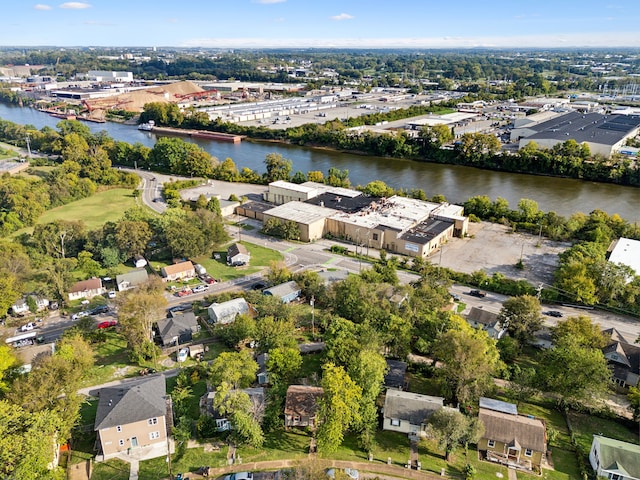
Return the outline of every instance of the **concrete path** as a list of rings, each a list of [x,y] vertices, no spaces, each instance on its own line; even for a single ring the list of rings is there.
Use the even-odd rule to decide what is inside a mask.
[[[139,461],[136,459],[131,459],[129,463],[130,463],[130,473],[129,480],[138,480],[139,465]]]
[[[517,480],[517,475],[516,470],[512,468],[508,468],[507,470],[508,476],[508,480]]]

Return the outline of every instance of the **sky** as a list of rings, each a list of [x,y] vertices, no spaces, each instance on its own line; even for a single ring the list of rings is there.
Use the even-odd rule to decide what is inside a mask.
[[[636,0],[528,0],[459,0],[455,1],[429,0],[124,0],[93,0],[66,2],[43,0],[39,3],[28,0],[0,0],[0,14],[4,18],[0,32],[0,46],[100,46],[258,48],[301,47],[373,48],[544,47],[640,47],[640,2]]]

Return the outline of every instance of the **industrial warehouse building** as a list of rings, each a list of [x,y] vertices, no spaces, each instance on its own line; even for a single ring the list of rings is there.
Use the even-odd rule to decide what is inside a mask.
[[[373,248],[416,257],[425,257],[453,236],[463,237],[467,233],[468,219],[463,216],[463,207],[446,203],[439,204],[405,197],[375,198],[354,190],[332,187],[311,182],[299,185],[284,181],[272,182],[263,197],[281,205],[267,209],[265,204],[254,202],[254,206],[245,205],[237,210],[238,214],[261,219],[265,222],[271,219],[297,222],[301,241],[310,242],[328,235]]]
[[[588,113],[572,112],[543,122],[524,127],[517,133],[523,137],[519,141],[519,149],[533,141],[541,148],[549,149],[572,138],[579,144],[587,144],[592,154],[599,154],[607,157],[623,148],[626,140],[635,136],[640,132],[640,115],[605,115],[597,113]]]

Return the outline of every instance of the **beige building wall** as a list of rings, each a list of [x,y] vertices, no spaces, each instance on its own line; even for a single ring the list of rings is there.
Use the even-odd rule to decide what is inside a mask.
[[[299,201],[303,202],[315,196],[316,192],[315,190],[301,191],[292,190],[288,188],[274,185],[269,185],[269,190],[262,195],[265,201],[279,205],[293,201]]]
[[[116,426],[99,430],[99,435],[103,453],[105,458],[123,452],[127,452],[129,448],[134,449],[134,448],[147,446],[155,444],[166,444],[167,440],[165,416],[161,416],[120,426]]]
[[[308,224],[306,224],[297,222],[300,234],[300,241],[307,242],[311,242],[323,238],[326,232],[327,233],[325,219],[323,218]],[[273,216],[265,213],[263,217],[263,222],[266,223],[270,218],[275,218],[283,222],[287,221],[279,217]]]

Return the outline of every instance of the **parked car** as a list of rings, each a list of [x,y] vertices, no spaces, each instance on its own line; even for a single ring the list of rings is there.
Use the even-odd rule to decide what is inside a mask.
[[[60,307],[59,306],[58,302],[51,302],[48,307],[50,311],[51,310],[56,310]]]
[[[232,474],[224,476],[224,480],[252,480],[254,475],[250,472],[237,472]]]
[[[563,317],[563,313],[559,311],[555,310],[552,310],[545,312],[545,314],[546,315],[553,317],[559,318]]]
[[[482,298],[486,297],[486,292],[479,290],[471,290],[469,293],[469,295],[477,297]]]
[[[114,290],[110,290],[107,294],[107,296],[109,299],[113,299],[116,298],[116,292]]]
[[[96,315],[105,313],[109,312],[109,307],[106,305],[100,305],[91,310],[91,315]]]
[[[177,361],[179,362],[183,362],[188,358],[189,354],[189,349],[187,348],[181,348],[177,353]]]
[[[349,479],[358,480],[359,478],[359,471],[355,469],[347,468],[346,467],[343,471]],[[334,479],[336,475],[335,470],[334,468],[330,468],[326,470],[326,473],[327,477]]]
[[[77,313],[80,318],[90,316],[90,312],[88,311],[81,311]]]
[[[200,293],[208,290],[209,289],[209,285],[199,285],[195,287],[192,290],[193,293]]]
[[[21,326],[20,329],[21,332],[25,332],[33,330],[37,328],[37,324],[34,322],[30,322],[26,324]]]
[[[97,326],[98,329],[104,329],[112,327],[114,327],[117,325],[117,321],[113,320],[108,320],[110,321],[104,321],[99,323]]]
[[[187,296],[192,294],[194,292],[189,288],[184,288],[178,292],[177,293],[178,296],[181,297]]]
[[[461,300],[459,296],[460,295],[454,294],[456,293],[451,293],[450,295],[453,301],[458,302]]]
[[[202,281],[207,284],[212,284],[216,283],[216,280],[208,274],[205,273],[198,276],[198,278]]]

